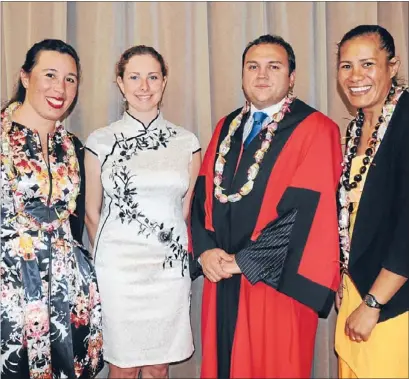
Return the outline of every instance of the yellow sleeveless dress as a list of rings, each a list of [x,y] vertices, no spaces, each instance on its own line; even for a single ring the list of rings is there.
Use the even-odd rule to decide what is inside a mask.
[[[339,378],[409,378],[408,362],[409,358],[408,345],[409,345],[408,330],[409,321],[408,312],[377,324],[366,342],[353,342],[345,335],[344,330],[346,320],[349,316],[362,302],[362,298],[349,277],[344,274],[343,281],[344,286],[342,304],[340,308],[337,320],[335,340],[335,348],[339,357]],[[351,201],[353,205],[353,210],[350,216],[350,233],[351,239],[362,190],[366,179],[367,171],[356,189],[350,191]],[[362,163],[363,155],[355,157],[352,161],[350,180],[358,173]]]

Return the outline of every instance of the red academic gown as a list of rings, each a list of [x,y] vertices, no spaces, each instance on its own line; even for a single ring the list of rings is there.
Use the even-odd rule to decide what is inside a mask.
[[[279,247],[286,253],[283,266],[275,280],[276,286],[269,285],[267,280],[257,279],[251,283],[244,273],[214,284],[205,278],[202,307],[202,361],[201,378],[305,378],[310,377],[318,315],[327,317],[339,282],[339,254],[336,194],[342,160],[339,129],[329,118],[299,100],[294,100],[289,112],[279,124],[269,150],[265,156],[251,193],[238,202],[222,204],[214,196],[214,166],[219,145],[227,134],[230,123],[240,110],[235,111],[219,121],[205,155],[193,195],[190,222],[190,268],[192,280],[202,274],[201,267],[197,260],[204,251],[217,247],[229,253],[237,253],[259,237],[266,226],[291,210],[295,210],[295,216],[289,228],[288,242]],[[233,137],[224,170],[222,186],[227,194],[236,193],[247,180],[247,170],[254,161],[254,153],[260,148],[263,131],[244,150],[242,140],[243,128],[247,115]],[[263,277],[268,276],[270,267],[263,267]]]

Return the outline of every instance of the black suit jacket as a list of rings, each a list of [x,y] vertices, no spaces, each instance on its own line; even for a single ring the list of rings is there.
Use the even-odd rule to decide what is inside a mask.
[[[383,140],[368,172],[356,218],[351,245],[349,268],[349,273],[359,292],[363,296],[369,292],[382,267],[404,277],[409,277],[409,93],[405,91],[401,96],[391,119]],[[379,322],[396,316],[409,310],[409,282],[408,280],[384,307],[381,312]]]
[[[85,178],[84,155],[84,149],[82,144],[76,136],[72,135],[72,139],[74,143],[77,157],[79,164],[80,174],[81,180],[80,187],[80,191],[76,201],[77,204],[75,212],[75,215],[71,215],[70,218],[71,231],[74,239],[82,245],[82,237],[84,228],[85,212]]]

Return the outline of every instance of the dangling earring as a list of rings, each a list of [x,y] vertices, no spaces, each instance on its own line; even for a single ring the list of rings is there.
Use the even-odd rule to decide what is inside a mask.
[[[388,94],[388,98],[387,96],[389,102],[390,102],[395,93],[395,88],[396,88],[394,83],[393,82],[392,80],[392,84],[390,90]]]
[[[293,87],[289,87],[288,94],[290,96],[294,95],[293,94]]]
[[[126,103],[125,102],[127,101],[125,97],[123,97],[122,100],[122,102]]]

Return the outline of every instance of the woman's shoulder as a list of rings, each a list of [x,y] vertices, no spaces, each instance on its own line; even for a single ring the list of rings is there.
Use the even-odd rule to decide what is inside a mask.
[[[70,139],[73,141],[75,149],[77,153],[77,155],[80,154],[82,154],[84,146],[82,142],[78,136],[71,132],[67,131],[67,133]]]
[[[402,112],[406,114],[409,114],[409,88],[406,88],[402,93],[397,103],[395,111]]]
[[[177,134],[178,135],[182,137],[195,138],[196,138],[196,135],[192,132],[183,126],[177,125],[167,120],[164,120],[166,124],[166,126],[171,128],[174,129]]]
[[[109,140],[113,137],[116,132],[117,134],[119,130],[120,132],[120,128],[122,125],[122,119],[121,119],[111,123],[106,126],[101,127],[94,130],[89,134],[88,139],[95,139],[101,141],[101,142],[107,139]]]
[[[407,148],[409,137],[409,93],[406,89],[401,95],[396,105],[396,107],[390,121],[392,127],[393,133],[394,137],[391,139],[393,140],[392,144],[402,146],[402,149],[407,150]]]
[[[73,132],[67,131],[67,133],[70,139],[74,141],[75,144],[78,144],[82,146],[82,143],[79,137],[75,134]]]
[[[183,146],[186,146],[189,150],[190,152],[194,153],[201,150],[200,143],[196,135],[191,131],[182,126],[176,125],[168,121],[166,121],[168,127],[171,127],[176,132],[176,136],[181,140],[179,141],[183,141]]]

